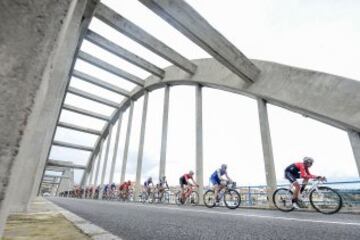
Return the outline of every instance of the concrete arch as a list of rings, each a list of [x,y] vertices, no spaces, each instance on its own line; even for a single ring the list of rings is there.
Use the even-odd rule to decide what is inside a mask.
[[[354,80],[330,74],[288,66],[272,62],[257,60],[251,61],[262,71],[254,83],[249,83],[245,81],[212,58],[192,60],[192,62],[198,67],[194,74],[187,73],[175,66],[170,66],[164,69],[165,73],[163,80],[154,75],[146,79],[144,88],[138,87],[131,92],[131,98],[127,99],[122,102],[118,111],[114,113],[110,122],[104,129],[103,133],[100,137],[90,158],[89,166],[99,151],[101,139],[106,138],[109,132],[109,126],[117,120],[120,112],[125,111],[131,101],[139,98],[144,94],[144,90],[152,90],[161,88],[167,85],[201,85],[209,87],[241,94],[257,99],[264,99],[268,102],[273,104],[279,106],[344,130],[360,131],[360,93],[360,83]],[[83,178],[82,183],[86,180]]]

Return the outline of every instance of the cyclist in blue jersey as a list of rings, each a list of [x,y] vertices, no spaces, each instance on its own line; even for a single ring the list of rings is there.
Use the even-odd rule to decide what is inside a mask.
[[[218,194],[225,186],[226,184],[225,179],[221,176],[225,176],[228,181],[231,181],[227,173],[227,165],[222,163],[221,168],[217,169],[211,176],[210,178],[210,182],[213,184],[215,195],[216,200],[217,204],[218,204],[220,200]]]

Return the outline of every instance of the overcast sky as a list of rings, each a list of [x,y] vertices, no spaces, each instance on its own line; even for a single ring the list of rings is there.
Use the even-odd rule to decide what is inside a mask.
[[[360,80],[359,64],[360,52],[358,45],[360,41],[360,1],[339,0],[303,0],[249,1],[229,0],[223,1],[187,0],[201,15],[249,58],[272,61],[293,66],[321,71]],[[229,175],[241,185],[252,185],[265,184],[265,177],[256,100],[240,95],[203,87],[204,175],[205,185],[211,173],[223,163],[227,163]],[[283,182],[283,171],[286,166],[307,156],[315,157],[315,162],[311,172],[333,178],[357,177],[357,170],[346,132],[275,106],[268,105],[269,117],[277,178],[278,182]],[[178,184],[178,178],[187,171],[195,169],[195,88],[190,86],[177,86],[170,89],[170,107],[166,175],[172,185]],[[103,2],[189,59],[205,58],[210,56],[140,3],[133,0],[108,0]],[[142,176],[144,180],[148,175],[158,179],[163,98],[164,89],[150,92]],[[125,48],[163,68],[171,64],[108,26],[97,19],[93,19],[89,28]],[[135,104],[133,123],[126,179],[135,180],[136,165],[143,99],[141,97]],[[139,68],[84,40],[81,49],[144,79],[150,74]],[[75,68],[128,90],[133,89],[135,85],[78,59]],[[69,85],[120,103],[124,97],[84,82],[73,77]],[[86,165],[89,154],[85,152],[53,147],[50,158],[67,160]],[[96,140],[95,136],[58,128],[56,139],[92,146]],[[60,120],[100,130],[104,126],[104,122],[63,110]],[[108,115],[115,109],[68,94],[66,103]],[[123,116],[115,175],[115,181],[119,182],[127,124],[128,110]],[[115,125],[110,147],[110,160],[113,152],[117,125]],[[82,171],[75,171],[75,181],[79,182]],[[105,182],[109,176],[109,163]]]

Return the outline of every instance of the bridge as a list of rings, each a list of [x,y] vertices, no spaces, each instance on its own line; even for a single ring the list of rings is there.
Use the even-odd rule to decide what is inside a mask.
[[[326,73],[289,66],[273,62],[250,59],[216,29],[188,3],[182,0],[138,0],[145,6],[212,57],[201,59],[188,59],[151,34],[110,7],[96,0],[68,1],[50,1],[22,4],[9,1],[0,4],[0,18],[3,29],[0,36],[2,40],[0,59],[4,65],[0,68],[2,79],[0,99],[1,103],[0,126],[0,167],[0,233],[2,233],[9,212],[27,211],[35,196],[44,192],[50,192],[54,195],[71,190],[74,184],[73,170],[79,170],[83,172],[79,185],[83,189],[99,185],[102,190],[106,184],[124,182],[127,170],[135,102],[142,98],[142,111],[140,131],[140,140],[137,151],[136,174],[134,181],[135,199],[141,191],[141,186],[149,95],[157,89],[164,88],[163,112],[159,113],[161,120],[161,144],[158,175],[163,177],[166,173],[170,90],[177,85],[193,85],[195,96],[195,174],[201,197],[206,186],[204,169],[203,138],[203,88],[211,88],[226,91],[248,97],[256,101],[260,128],[267,196],[269,200],[278,184],[276,177],[267,106],[271,104],[294,112],[344,131],[348,134],[357,170],[360,176],[360,83],[355,80]],[[129,212],[128,216],[136,215],[140,210],[144,213],[135,222],[147,215],[155,215],[168,222],[168,212],[180,215],[174,226],[186,228],[185,219],[194,218],[198,223],[209,216],[219,218],[228,223],[228,238],[234,238],[231,225],[234,220],[248,235],[253,222],[262,221],[261,227],[272,221],[266,228],[279,227],[287,221],[293,227],[300,222],[306,224],[319,223],[318,233],[335,225],[328,234],[337,240],[336,230],[349,234],[349,240],[360,233],[353,229],[360,224],[353,216],[342,215],[337,219],[305,213],[299,213],[286,217],[278,213],[258,210],[254,212],[248,211],[243,215],[239,212],[227,213],[202,209],[178,209],[173,206],[163,207],[139,207],[133,204],[110,206],[102,210],[98,202],[91,200],[53,199],[56,203],[100,225],[108,220],[96,213],[116,208]],[[125,48],[101,34],[88,28],[92,20],[100,21],[172,65],[164,68]],[[149,76],[143,79],[108,61],[97,57],[81,48],[85,40],[146,72]],[[93,75],[92,71],[86,72],[74,68],[78,60],[118,77],[129,84],[127,89]],[[53,147],[85,153],[89,156],[85,163],[80,164],[73,159],[62,160],[50,158]],[[62,129],[82,134],[82,139],[95,139],[93,145],[63,141],[55,138],[56,132]],[[93,110],[90,103],[86,108],[66,103],[67,96],[76,96],[112,110],[110,114],[106,115]],[[65,121],[61,118],[61,113],[75,113],[80,118],[90,118],[100,122],[101,128],[96,128],[85,123]],[[119,140],[121,131],[126,131],[123,155],[118,157]],[[99,89],[97,93],[86,88],[75,87],[79,80]],[[115,164],[121,164],[120,179],[115,179]],[[203,231],[213,226],[208,219],[201,224]],[[259,233],[258,238],[265,238],[264,228],[255,229]],[[115,94],[119,100],[110,99],[104,92]],[[245,224],[242,218],[247,216],[253,219]],[[270,238],[290,236],[288,232]],[[96,209],[92,215],[83,208]],[[100,191],[97,198],[102,200],[104,191]],[[132,239],[139,239],[145,237],[140,233]],[[125,113],[127,113],[127,125],[123,126]],[[189,226],[190,232],[185,234],[198,234]],[[143,226],[151,230],[156,226]],[[267,208],[273,208],[270,200]],[[153,232],[144,230],[144,235]],[[123,225],[123,233],[127,227]]]

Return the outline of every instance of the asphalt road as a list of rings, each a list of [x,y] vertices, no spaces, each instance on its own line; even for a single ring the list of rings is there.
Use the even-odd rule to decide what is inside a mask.
[[[343,240],[360,240],[360,215],[345,214],[325,215],[317,213],[301,212],[297,211],[286,213],[274,210],[265,210],[243,209],[230,210],[225,208],[185,207],[131,203],[126,203],[103,201],[60,198],[49,198],[56,204],[78,215],[116,235],[126,240],[154,239],[158,240],[163,239],[234,239],[249,240],[276,239],[307,240],[311,239],[328,240]]]

